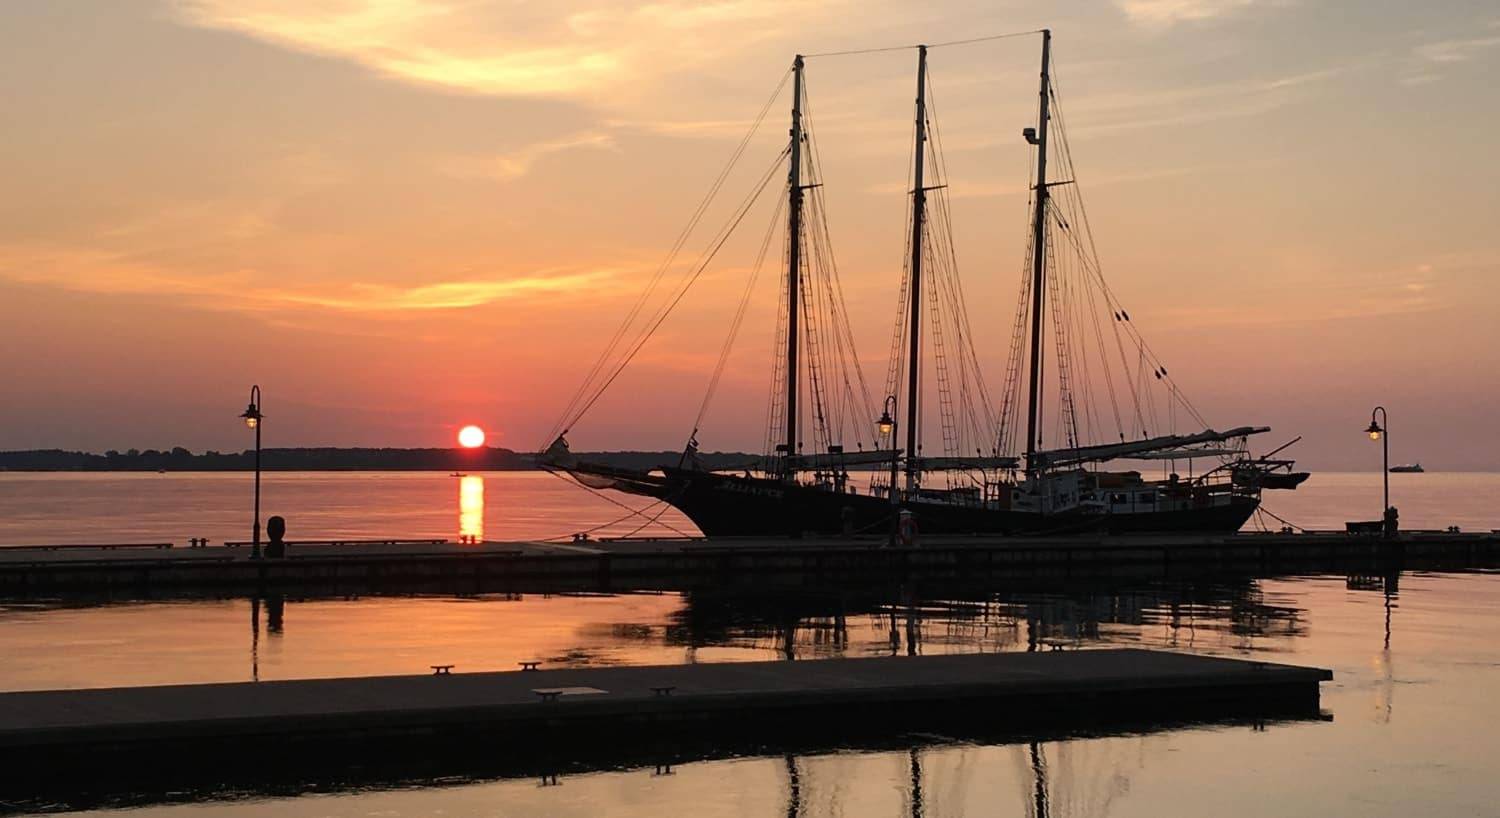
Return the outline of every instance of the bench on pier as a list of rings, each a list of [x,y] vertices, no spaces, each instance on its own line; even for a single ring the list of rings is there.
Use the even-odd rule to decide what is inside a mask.
[[[519,664],[523,672],[528,672],[537,671],[541,661],[522,661],[517,664]]]
[[[174,543],[166,542],[164,543],[111,543],[89,544],[46,544],[3,546],[7,551],[14,550],[29,550],[52,551],[85,549],[102,550],[135,549],[170,549],[174,547]]]
[[[1381,520],[1375,520],[1373,521],[1350,521],[1346,522],[1345,534],[1360,536],[1383,536],[1385,529],[1385,523]]]
[[[560,696],[582,696],[606,694],[610,691],[599,688],[588,686],[569,686],[571,687],[535,688],[531,691],[537,695],[542,702],[556,701]]]
[[[433,675],[451,675],[451,671],[455,666],[451,664],[441,664],[437,665],[430,665],[433,671]]]

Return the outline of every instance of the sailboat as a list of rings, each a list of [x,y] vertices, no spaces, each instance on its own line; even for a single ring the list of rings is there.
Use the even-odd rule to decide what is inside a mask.
[[[785,214],[784,270],[765,455],[737,470],[707,470],[698,463],[697,422],[679,459],[649,471],[583,463],[569,451],[566,435],[666,316],[650,314],[636,340],[620,345],[640,302],[576,395],[539,462],[595,490],[610,489],[654,498],[683,512],[707,537],[877,534],[895,530],[898,518],[926,533],[1025,534],[1238,531],[1256,511],[1264,488],[1294,488],[1307,475],[1291,472],[1293,460],[1250,457],[1248,439],[1270,428],[1250,425],[1176,432],[1177,415],[1202,420],[1131,323],[1128,313],[1103,281],[1075,178],[1049,178],[1049,159],[1069,175],[1074,167],[1056,107],[1050,31],[1042,30],[1037,120],[1021,133],[1034,152],[1028,244],[1002,400],[997,410],[983,381],[954,255],[939,134],[929,101],[928,46],[915,46],[918,62],[904,275],[886,382],[888,395],[868,451],[853,422],[856,448],[845,446],[851,417],[872,418],[868,388],[855,356],[822,209],[822,184],[806,108],[805,57],[793,60],[790,138],[781,154],[788,167],[784,195],[772,225]],[[1043,432],[1048,346],[1055,350],[1057,444],[1048,448]],[[924,414],[940,416],[944,455],[923,453]],[[1137,460],[1163,469],[1159,480],[1113,464]],[[1110,399],[1108,412],[1083,393],[1092,379]],[[936,409],[923,403],[923,379],[937,381]],[[850,472],[873,475],[863,492]],[[1164,434],[1159,416],[1165,408],[1174,429]],[[1115,434],[1101,438],[1112,414]],[[676,306],[695,274],[667,306]],[[811,436],[798,426],[810,414]]]

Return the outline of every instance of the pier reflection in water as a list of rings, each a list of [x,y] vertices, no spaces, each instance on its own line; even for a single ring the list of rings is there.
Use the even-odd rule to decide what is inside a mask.
[[[210,802],[173,808],[143,795],[152,816],[190,809],[197,815],[355,815],[493,814],[585,816],[608,804],[612,815],[978,815],[1338,814],[1357,797],[1363,814],[1482,814],[1498,795],[1490,759],[1500,756],[1500,741],[1488,727],[1500,713],[1491,691],[1500,656],[1500,580],[1488,573],[1392,573],[1168,583],[1103,588],[1039,590],[927,587],[764,594],[697,591],[681,594],[178,601],[63,607],[30,604],[0,610],[0,684],[9,689],[245,678],[246,641],[225,647],[226,626],[241,634],[247,609],[258,622],[249,642],[253,673],[265,678],[421,672],[433,661],[456,662],[459,671],[513,668],[517,658],[540,658],[548,665],[676,662],[998,651],[1129,645],[1240,655],[1332,667],[1337,675],[1322,697],[1333,722],[1203,726],[1122,735],[966,738],[938,735],[903,736],[881,746],[845,745],[830,735],[825,746],[725,751],[741,757],[655,756],[616,759],[617,769],[562,764],[553,771],[559,786],[537,787],[539,772],[465,768],[405,780],[350,782],[342,793],[315,799],[270,797],[303,789],[253,789],[251,801],[219,800],[223,792],[182,796]]]

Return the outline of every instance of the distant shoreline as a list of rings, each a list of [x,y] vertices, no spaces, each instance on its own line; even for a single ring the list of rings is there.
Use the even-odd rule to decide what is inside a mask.
[[[534,454],[493,447],[473,449],[420,448],[279,448],[261,450],[262,471],[425,471],[456,472],[479,471],[528,471],[541,469]],[[108,451],[102,454],[54,449],[46,450],[0,451],[0,472],[232,472],[254,470],[254,451],[220,453],[216,451],[195,453],[180,447],[165,451],[149,450]],[[678,461],[682,453],[673,451],[576,452],[580,459],[614,467],[648,469]],[[759,456],[740,452],[720,453],[699,453],[698,461],[711,468],[735,468]]]

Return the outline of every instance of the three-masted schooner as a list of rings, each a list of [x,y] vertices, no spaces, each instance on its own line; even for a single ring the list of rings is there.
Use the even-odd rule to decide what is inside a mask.
[[[1035,151],[1028,244],[1001,406],[995,411],[979,372],[948,231],[943,164],[927,150],[934,137],[929,98],[928,46],[919,46],[910,193],[908,249],[879,434],[870,450],[847,451],[832,428],[869,406],[863,374],[830,376],[830,358],[848,362],[854,355],[836,275],[812,271],[831,262],[825,221],[808,218],[809,203],[821,205],[815,152],[810,151],[802,55],[791,67],[792,99],[784,206],[786,274],[782,289],[766,456],[735,473],[698,466],[696,427],[679,461],[648,472],[583,463],[570,454],[564,435],[614,377],[601,360],[584,384],[603,383],[590,398],[581,391],[540,461],[588,486],[653,497],[682,511],[707,536],[838,534],[888,531],[899,513],[909,512],[923,532],[1026,534],[1089,532],[1234,532],[1258,509],[1263,488],[1293,488],[1306,474],[1292,472],[1293,461],[1250,456],[1247,438],[1270,430],[1262,425],[1162,434],[1152,393],[1164,389],[1167,410],[1201,421],[1103,281],[1074,178],[1049,178],[1049,158],[1071,176],[1072,160],[1066,141],[1050,156],[1056,114],[1050,31],[1042,30],[1038,120],[1022,134]],[[924,347],[935,350],[936,365],[926,367],[938,382],[945,455],[927,457],[922,450]],[[1045,448],[1042,432],[1048,341],[1056,353],[1057,419],[1061,445]],[[1103,365],[1109,412],[1078,400],[1094,355]],[[1138,470],[1105,468],[1118,461],[1144,461],[1173,466],[1160,479],[1147,479]],[[815,428],[813,451],[807,452],[798,423],[809,396]],[[1116,428],[1113,441],[1084,443],[1084,431],[1100,432],[1112,413]],[[851,469],[875,475],[863,493],[851,478]],[[1193,464],[1203,459],[1215,464],[1193,475]],[[1188,476],[1175,473],[1178,462],[1188,465]]]

